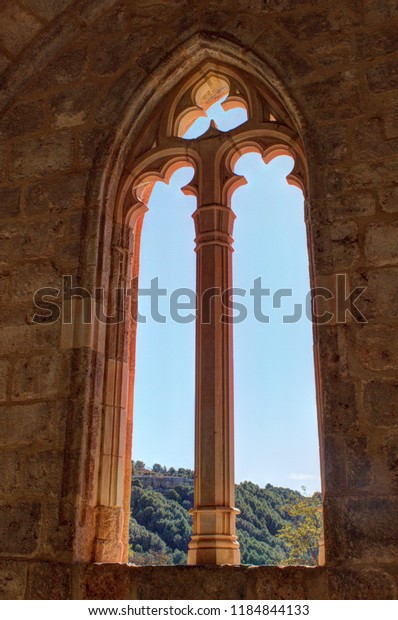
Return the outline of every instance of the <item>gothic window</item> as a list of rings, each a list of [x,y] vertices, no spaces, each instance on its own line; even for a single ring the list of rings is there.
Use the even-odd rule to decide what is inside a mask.
[[[198,205],[194,213],[197,286],[195,420],[195,478],[192,538],[189,547],[188,564],[240,564],[240,555],[235,524],[237,511],[234,504],[234,412],[233,379],[233,328],[231,303],[233,232],[235,216],[230,205],[233,192],[247,181],[235,173],[235,165],[242,156],[249,153],[258,154],[267,164],[279,155],[289,155],[293,160],[293,167],[287,178],[288,182],[297,186],[306,194],[307,176],[303,146],[288,113],[274,95],[267,91],[251,76],[241,74],[228,67],[221,67],[206,63],[171,94],[143,135],[140,151],[132,156],[131,171],[120,190],[119,202],[125,218],[135,235],[135,243],[138,248],[140,231],[150,197],[157,181],[168,182],[176,171],[188,165],[194,169],[193,179],[183,188],[185,193],[195,196]],[[136,256],[135,271],[139,267]],[[223,115],[216,114],[217,108]]]

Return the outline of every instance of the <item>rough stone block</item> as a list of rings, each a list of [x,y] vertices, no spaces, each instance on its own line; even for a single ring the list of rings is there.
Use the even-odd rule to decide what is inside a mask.
[[[339,125],[328,126],[322,127],[317,136],[317,140],[319,147],[322,151],[324,161],[330,164],[334,162],[339,162],[345,159],[348,153],[349,145],[347,135],[347,127],[339,124]]]
[[[355,430],[358,426],[358,401],[355,386],[352,382],[345,381],[340,377],[336,377],[328,376],[322,384],[322,407],[324,431],[326,435],[333,434],[341,434],[346,432]]]
[[[39,534],[41,514],[40,504],[37,503],[19,502],[11,504],[0,503],[0,554],[5,555],[30,555],[37,549]]]
[[[370,264],[377,266],[392,265],[398,264],[398,221],[390,224],[379,223],[370,225],[366,231],[365,240],[365,255]]]
[[[358,239],[358,233],[357,226],[354,222],[346,221],[338,221],[330,226],[330,236],[333,243],[332,246],[333,262],[335,271],[351,268],[360,258],[360,252],[357,241]]]
[[[357,192],[350,194],[350,193],[339,196],[334,196],[328,197],[325,205],[331,220],[344,219],[373,215],[375,211],[376,202],[372,194],[365,192],[364,193]]]
[[[375,449],[375,460],[379,461],[379,453],[382,452],[383,462],[383,466],[378,473],[378,487],[392,491],[396,493],[398,490],[398,433],[392,433],[384,438],[382,444],[377,444],[377,452]]]
[[[54,254],[54,242],[60,226],[60,221],[30,222],[18,222],[11,220],[9,224],[4,224],[0,232],[0,261],[17,262],[32,258],[47,258]]]
[[[396,598],[396,588],[394,576],[390,574],[382,569],[372,569],[358,570],[339,568],[337,569],[330,569],[328,572],[328,584],[329,598],[333,600],[387,600]]]
[[[65,394],[69,381],[68,373],[69,359],[65,354],[48,354],[46,355],[38,355],[27,358],[21,358],[17,360],[14,367],[12,387],[12,396],[13,400],[27,400],[47,398]]]
[[[177,598],[198,600],[219,598],[228,600],[233,599],[239,600],[244,599],[246,590],[246,581],[245,572],[238,567],[218,567],[186,566],[184,567],[131,567],[133,591],[136,598],[140,600],[155,600],[159,598],[166,600]]]
[[[363,435],[355,435],[353,436],[348,436],[345,441],[346,445],[346,470],[347,488],[355,492],[359,492],[364,489],[366,489],[371,485],[373,478],[372,454],[369,448],[369,441],[367,437]]]
[[[398,186],[394,186],[396,187],[389,188],[380,192],[380,203],[383,210],[388,213],[398,212]]]
[[[44,287],[50,287],[58,290],[62,290],[62,273],[58,272],[53,264],[49,261],[44,262],[39,260],[28,262],[23,262],[19,265],[14,267],[14,272],[12,296],[10,300],[14,302],[29,302],[31,305],[31,311],[35,312],[33,301],[34,294],[40,289]]]
[[[1,359],[0,362],[0,402],[5,402],[7,399],[7,394],[9,370],[9,361]]]
[[[0,14],[0,43],[6,50],[12,54],[18,54],[35,35],[41,27],[41,23],[31,14],[19,5],[10,2],[4,4]]]
[[[21,476],[20,458],[18,452],[14,451],[9,452],[5,451],[0,454],[0,469],[1,473],[0,480],[0,496],[3,496],[3,499],[12,496],[16,490],[17,493],[21,491],[21,483],[23,483],[23,479]]]
[[[392,139],[386,140],[383,134],[381,123],[379,118],[373,118],[366,121],[360,121],[354,135],[352,147],[354,159],[358,161],[371,160],[381,157],[387,157],[398,153],[398,140]]]
[[[0,437],[0,446],[17,446],[21,447],[24,445],[30,446],[35,445],[38,447],[42,445],[49,447],[56,447],[60,442],[64,435],[65,429],[65,413],[57,403],[39,402],[38,403],[13,405],[0,407],[0,426],[2,430]]]
[[[364,385],[364,406],[369,421],[373,426],[390,428],[393,427],[398,428],[398,419],[397,415],[398,407],[398,381],[372,381]]]
[[[0,561],[0,600],[20,600],[25,598],[27,574],[28,564],[22,561],[13,561],[8,559]]]
[[[103,88],[101,84],[97,84],[93,83],[76,86],[72,89],[67,91],[63,91],[51,97],[49,104],[50,110],[53,120],[54,126],[58,129],[77,126],[84,124],[88,118],[90,110],[95,103],[96,99],[101,93]]]
[[[19,202],[20,192],[19,188],[0,188],[0,218],[2,222],[6,219],[16,217],[19,213]]]
[[[130,583],[133,578],[132,573],[132,568],[127,565],[109,564],[93,564],[82,568],[79,581],[80,585],[79,598],[98,600],[105,598],[109,600],[123,600],[135,598]]]
[[[357,50],[357,56],[361,59],[371,59],[388,54],[393,53],[398,50],[398,46],[395,28],[391,25],[386,24],[386,28],[382,31],[378,31],[356,34]]]
[[[85,73],[88,59],[88,54],[86,46],[76,45],[51,62],[40,77],[36,80],[35,88],[39,90],[45,90],[52,87],[69,83],[83,77]]]
[[[373,65],[367,69],[366,74],[368,84],[371,91],[376,92],[382,92],[392,90],[398,88],[398,69],[396,61],[389,60],[381,64]]]
[[[22,468],[19,488],[26,487],[26,492],[29,497],[34,498],[34,497],[41,498],[45,496],[46,498],[57,497],[60,495],[63,472],[63,467],[64,457],[63,452],[59,451],[43,450],[45,451],[38,451],[33,455],[25,456],[21,461]]]
[[[380,269],[375,269],[367,272],[363,272],[357,277],[353,276],[351,280],[352,284],[356,286],[362,286],[366,288],[361,295],[359,304],[363,314],[368,321],[376,319],[394,319],[398,314],[398,268],[392,268],[387,267]]]
[[[368,562],[390,562],[398,559],[398,525],[396,517],[398,508],[398,498],[391,496],[369,498],[355,498],[348,500],[346,510],[343,509],[344,527],[341,534],[345,544],[344,554],[348,558]]]
[[[325,597],[326,573],[323,568],[295,567],[283,567],[285,568],[261,566],[263,567],[250,567],[247,572],[247,593],[245,598],[249,599],[272,600],[282,600],[321,599]]]
[[[5,54],[1,53],[0,54],[0,73],[2,73],[7,69],[10,64],[10,60]]]
[[[59,172],[66,171],[72,167],[73,157],[73,144],[72,135],[68,132],[63,131],[52,135],[38,138],[32,138],[18,141],[15,145],[11,170],[10,174],[12,179],[17,179],[35,177],[40,177]]]
[[[28,598],[31,600],[67,600],[71,598],[71,567],[65,564],[57,564],[52,562],[44,563],[34,563],[30,569]]]
[[[50,20],[52,19],[61,12],[72,3],[73,0],[24,0],[24,4],[28,7],[34,12],[44,18]]]
[[[33,102],[22,103],[17,105],[9,110],[2,118],[0,122],[0,137],[7,138],[12,138],[33,132],[39,131],[43,129],[45,122],[43,103],[40,101],[31,101]]]
[[[307,107],[312,117],[322,120],[333,120],[350,118],[361,113],[363,105],[359,92],[357,77],[352,71],[347,71],[343,73],[339,73],[323,79],[317,82],[306,84],[302,89],[303,96]]]
[[[79,173],[62,176],[56,179],[42,183],[35,184],[28,189],[25,202],[25,211],[30,216],[38,215],[42,216],[52,212],[60,213],[70,209],[80,209],[84,206],[85,200],[85,189],[87,181],[87,177],[86,173]]]
[[[394,111],[386,114],[384,124],[386,137],[389,139],[394,138],[398,138],[398,111]]]
[[[280,23],[288,32],[296,38],[306,41],[329,31],[332,29],[329,12],[325,10],[321,11],[316,11],[307,12],[302,11],[285,17],[281,15]]]
[[[346,489],[346,470],[345,449],[345,445],[343,437],[336,435],[326,435],[324,438],[323,455],[324,473],[324,490],[330,496],[339,494]]]
[[[364,368],[381,372],[398,369],[398,350],[396,346],[396,340],[398,332],[398,328],[391,326],[380,327],[369,324],[363,326],[357,332],[357,339],[355,349],[350,349],[350,354],[355,357],[360,361]]]

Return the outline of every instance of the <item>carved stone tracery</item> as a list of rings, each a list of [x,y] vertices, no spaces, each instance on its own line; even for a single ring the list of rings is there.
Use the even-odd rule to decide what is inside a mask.
[[[197,208],[193,215],[196,230],[197,277],[196,367],[195,458],[195,495],[193,513],[193,535],[189,547],[188,562],[192,564],[236,564],[240,562],[239,547],[235,530],[234,481],[233,377],[232,323],[221,319],[226,307],[220,295],[211,301],[210,321],[204,322],[206,291],[216,289],[222,293],[232,287],[233,224],[235,216],[231,209],[231,197],[236,188],[247,182],[233,171],[235,164],[242,155],[251,152],[259,153],[266,164],[281,154],[289,154],[295,160],[293,169],[287,178],[288,182],[301,188],[306,196],[307,172],[303,147],[294,124],[278,99],[253,78],[229,67],[206,62],[167,97],[162,110],[150,127],[145,128],[144,143],[152,146],[144,151],[138,146],[132,150],[125,176],[118,193],[118,220],[132,232],[136,251],[139,243],[142,223],[153,188],[157,181],[167,182],[177,169],[190,165],[194,170],[194,177],[182,191],[196,196]],[[225,111],[238,106],[247,110],[248,120],[241,125],[224,133],[211,121],[208,130],[196,139],[186,139],[182,136],[197,119],[206,116],[210,107],[219,100]],[[134,364],[130,363],[130,379],[123,393],[126,402],[119,404],[123,413],[133,402]],[[106,475],[121,490],[127,467],[118,466],[117,470]],[[130,359],[135,358],[135,327],[130,332]],[[133,274],[138,275],[138,258],[136,253]],[[102,471],[108,470],[105,454],[102,458]],[[122,432],[119,420],[115,426]]]

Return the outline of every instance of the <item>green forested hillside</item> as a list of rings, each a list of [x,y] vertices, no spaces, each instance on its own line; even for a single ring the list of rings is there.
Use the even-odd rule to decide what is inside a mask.
[[[172,488],[152,489],[142,478],[133,480],[132,485],[131,514],[129,536],[130,550],[130,562],[137,564],[185,564],[187,557],[187,548],[191,533],[191,518],[187,511],[193,506],[193,483],[187,479],[172,481]],[[243,482],[236,486],[236,505],[241,512],[237,519],[237,530],[241,551],[241,563],[254,565],[287,563],[289,554],[289,546],[277,536],[283,526],[292,522],[289,506],[304,500],[315,506],[320,504],[319,494],[315,494],[312,498],[305,498],[299,493],[286,488],[274,487],[269,484],[262,488],[251,482]],[[313,550],[309,549],[299,563],[313,564]],[[170,470],[156,468],[156,475],[170,475]],[[153,472],[145,471],[149,476]]]

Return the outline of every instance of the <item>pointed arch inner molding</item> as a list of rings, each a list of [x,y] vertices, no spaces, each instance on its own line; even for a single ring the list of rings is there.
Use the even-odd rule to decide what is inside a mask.
[[[182,191],[196,196],[197,204],[194,219],[196,235],[197,285],[195,416],[195,478],[192,539],[189,545],[188,564],[240,564],[240,555],[235,526],[237,510],[234,505],[233,323],[219,320],[226,309],[220,296],[213,299],[210,313],[204,291],[215,288],[223,293],[232,287],[233,227],[235,216],[231,208],[231,197],[236,188],[245,183],[245,179],[233,173],[235,164],[242,155],[251,152],[259,153],[266,164],[281,154],[291,155],[295,165],[286,180],[307,193],[307,169],[303,146],[297,130],[282,103],[251,75],[225,65],[205,62],[170,93],[146,125],[128,157],[117,195],[116,219],[133,241],[131,276],[138,275],[140,232],[152,189],[157,181],[168,181],[176,169],[189,165],[194,169],[193,178]],[[118,380],[112,376],[107,385],[115,386],[113,420],[108,423],[121,435],[123,425],[130,430],[133,398],[136,324],[129,329],[129,377]],[[221,100],[224,111],[238,106],[246,109],[248,120],[225,134],[211,121],[208,131],[196,139],[186,139],[182,136],[195,120],[205,115],[213,103]],[[106,473],[106,497],[100,497],[100,505],[129,507],[126,498],[111,489],[126,489],[127,461],[131,455],[122,455],[125,460],[124,467],[119,457],[107,465],[105,453],[99,470]],[[137,291],[133,290],[132,303],[136,305]],[[105,373],[115,375],[114,364]],[[125,372],[126,364],[120,364],[119,373]],[[203,320],[206,313],[210,315],[210,320]]]

